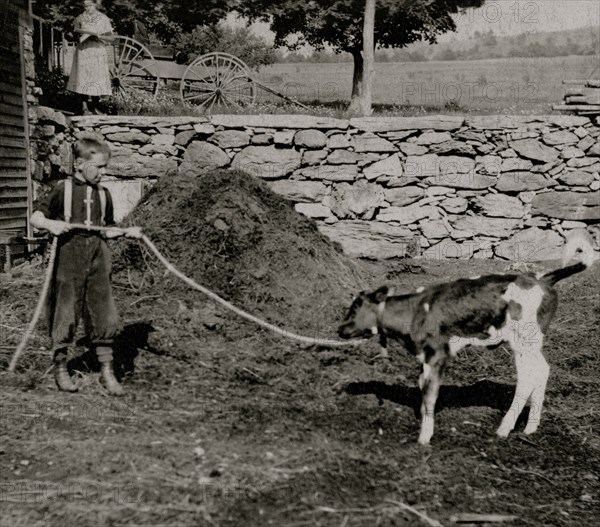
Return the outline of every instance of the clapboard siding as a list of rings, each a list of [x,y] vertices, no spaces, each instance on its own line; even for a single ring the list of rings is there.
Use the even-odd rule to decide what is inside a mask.
[[[20,78],[21,72],[21,67],[19,63],[7,62],[11,60],[15,60],[20,61],[20,56],[18,53],[14,53],[9,49],[4,46],[0,46],[0,51],[2,54],[3,61],[0,65],[0,72],[8,74],[12,74],[14,78]],[[8,35],[4,34],[0,34],[1,39],[8,38]]]
[[[7,199],[20,199],[27,198],[27,191],[20,188],[13,188],[7,187],[5,188],[0,186],[0,197]]]
[[[25,124],[23,121],[23,116],[15,116],[0,114],[0,124],[5,124],[10,125],[14,127],[18,127],[25,128]]]
[[[2,144],[7,148],[16,148],[25,149],[24,142],[22,138],[16,137],[13,134],[12,136],[7,133],[6,136],[2,137]]]
[[[0,101],[0,114],[15,116],[22,118],[23,116],[23,109],[22,104],[18,106],[11,104],[5,104]]]
[[[20,146],[2,146],[3,153],[2,154],[4,159],[21,159],[28,154],[24,147]]]
[[[0,92],[7,94],[12,94],[20,96],[22,95],[22,90],[21,86],[18,86],[4,82],[4,78],[2,76],[2,80],[0,82]]]
[[[22,143],[25,136],[25,126],[13,125],[2,125],[0,122],[0,137],[6,138],[10,143],[10,140],[14,140],[19,139]]]
[[[27,218],[30,206],[30,181],[29,168],[25,94],[23,55],[19,25],[25,23],[28,6],[27,0],[15,0],[9,3],[0,2],[0,18],[2,22],[0,34],[0,201],[0,230],[20,230],[23,235],[27,233]]]

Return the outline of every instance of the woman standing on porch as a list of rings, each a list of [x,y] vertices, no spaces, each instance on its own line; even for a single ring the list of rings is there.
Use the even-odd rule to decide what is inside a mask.
[[[111,80],[109,70],[108,56],[105,44],[112,40],[113,29],[110,19],[98,10],[100,6],[100,0],[83,0],[84,12],[76,18],[74,31],[79,34],[79,40],[74,57],[67,88],[69,90],[87,96],[83,103],[83,114],[99,113],[98,106],[100,96],[111,95]]]

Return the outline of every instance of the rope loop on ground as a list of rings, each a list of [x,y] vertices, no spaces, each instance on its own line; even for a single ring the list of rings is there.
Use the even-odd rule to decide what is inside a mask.
[[[332,347],[340,347],[357,346],[363,342],[357,339],[344,341],[317,338],[299,335],[281,328],[263,320],[237,307],[187,276],[170,263],[149,238],[144,233],[141,240],[163,265],[168,271],[183,281],[192,288],[201,292],[227,309],[248,320],[277,334],[289,339],[312,345],[316,345]],[[10,362],[8,370],[15,371],[16,364],[37,324],[47,297],[53,272],[57,249],[58,237],[55,236],[52,242],[48,264],[42,290],[33,316]],[[81,224],[70,224],[70,228],[103,232],[110,230],[124,230],[112,227],[88,226]]]
[[[283,329],[256,317],[235,306],[218,295],[193,280],[174,267],[161,253],[147,236],[143,235],[142,240],[150,250],[170,272],[179,278],[191,287],[203,293],[218,303],[242,317],[255,323],[275,333],[290,339],[295,340],[309,344],[336,347],[342,346],[357,345],[361,343],[361,340],[352,340],[344,341],[316,338],[299,335]]]

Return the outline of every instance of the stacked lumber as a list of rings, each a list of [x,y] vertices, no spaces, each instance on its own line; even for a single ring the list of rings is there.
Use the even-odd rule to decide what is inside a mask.
[[[579,115],[600,115],[600,80],[588,79],[590,80],[563,80],[563,84],[575,86],[572,88],[567,89],[563,100],[564,104],[554,105],[553,109],[559,111],[568,111],[577,113]]]

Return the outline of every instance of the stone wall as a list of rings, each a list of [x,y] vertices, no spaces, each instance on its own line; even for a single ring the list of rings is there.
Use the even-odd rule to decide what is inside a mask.
[[[141,179],[148,184],[160,177],[170,177],[178,172],[198,174],[211,167],[237,167],[267,181],[274,191],[295,202],[296,210],[316,220],[323,234],[339,242],[350,255],[383,258],[420,254],[427,258],[501,258],[520,261],[559,259],[565,233],[574,229],[594,230],[600,219],[600,118],[557,116],[471,116],[428,116],[416,118],[361,118],[346,120],[294,115],[217,115],[205,118],[172,117],[168,118],[97,116],[73,118],[69,141],[85,132],[97,133],[110,143],[114,156],[107,171],[110,178],[131,183]]]

